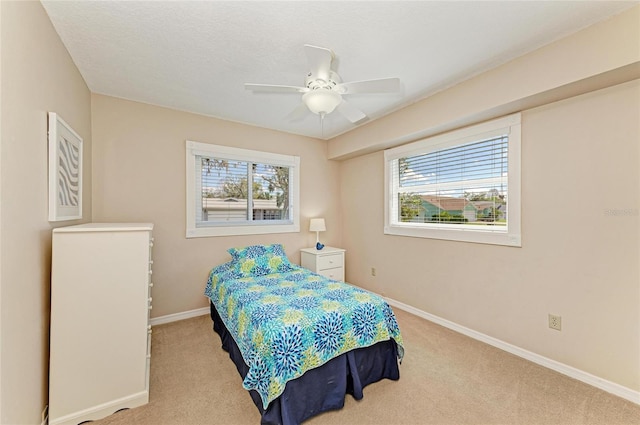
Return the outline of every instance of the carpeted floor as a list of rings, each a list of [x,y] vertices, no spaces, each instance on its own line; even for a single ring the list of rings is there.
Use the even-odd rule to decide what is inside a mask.
[[[401,310],[395,310],[405,342],[406,355],[400,369],[400,381],[385,380],[365,387],[363,400],[356,401],[348,395],[343,409],[323,414],[307,421],[304,425],[439,424],[564,424],[623,425],[640,424],[640,406],[412,315]],[[119,412],[92,424],[99,425],[209,425],[259,424],[260,417],[227,353],[221,349],[219,336],[212,331],[212,323],[208,315],[154,327],[153,332],[150,395],[150,404]]]

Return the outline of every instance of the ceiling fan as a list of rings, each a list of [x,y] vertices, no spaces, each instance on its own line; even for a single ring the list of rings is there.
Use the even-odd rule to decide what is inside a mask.
[[[303,93],[302,98],[303,103],[290,114],[291,119],[299,119],[309,110],[318,115],[323,119],[325,115],[329,114],[336,110],[353,123],[361,122],[367,118],[366,114],[345,101],[342,96],[353,94],[372,93],[391,93],[398,92],[400,88],[400,82],[398,78],[387,78],[343,83],[341,78],[331,67],[335,54],[329,49],[306,44],[304,47],[310,68],[310,72],[306,75],[304,87],[281,85],[274,85],[245,83],[245,89],[255,92],[290,93]]]

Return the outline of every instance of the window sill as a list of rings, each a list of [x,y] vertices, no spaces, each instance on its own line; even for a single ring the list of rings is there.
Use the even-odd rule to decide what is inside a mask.
[[[186,238],[225,236],[251,235],[262,234],[288,233],[299,232],[300,230],[300,226],[296,224],[284,224],[280,225],[256,225],[234,226],[206,226],[194,228],[188,228],[186,232]]]
[[[428,228],[406,225],[399,226],[397,225],[384,226],[384,234],[409,237],[413,237],[454,241],[507,246],[514,247],[521,247],[521,236],[518,234],[510,234],[506,232],[494,231],[485,231],[474,229],[460,229]]]

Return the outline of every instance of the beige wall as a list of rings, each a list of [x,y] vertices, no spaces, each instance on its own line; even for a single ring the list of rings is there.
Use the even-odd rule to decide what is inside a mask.
[[[347,248],[347,279],[418,308],[639,391],[639,329],[638,216],[605,216],[605,209],[638,209],[639,168],[638,81],[573,98],[567,97],[638,77],[640,7],[416,104],[326,143],[316,140],[97,95],[91,95],[38,2],[0,2],[0,112],[0,423],[37,424],[47,399],[50,238],[52,226],[76,224],[47,222],[47,169],[46,112],[58,112],[84,139],[84,221],[150,221],[156,223],[154,317],[207,306],[202,291],[210,266],[226,260],[228,246],[273,242],[284,243],[293,261],[299,261],[299,248],[312,245],[316,237],[305,231],[309,217],[325,216],[328,228],[323,241]],[[519,249],[382,235],[382,148],[526,106],[523,116],[523,247]],[[296,234],[190,239],[184,238],[185,204],[185,139],[302,156],[302,232]],[[563,315],[563,332],[557,333],[546,328],[547,312]],[[555,220],[557,209],[576,211],[566,223]],[[493,96],[486,95],[497,81],[504,89]],[[339,164],[325,158],[354,158]],[[368,274],[372,265],[379,270],[375,279]]]
[[[83,209],[85,221],[91,220],[91,116],[89,90],[54,30],[40,2],[2,2],[1,7],[1,124],[0,203],[2,212],[0,218],[0,290],[2,294],[0,308],[1,343],[0,386],[1,424],[39,424],[41,411],[47,403],[50,272],[51,229],[55,226],[75,224],[80,221],[53,224],[48,222],[47,125],[47,111],[59,113],[84,139],[84,173]]]
[[[328,144],[329,159],[342,159],[373,152],[477,122],[538,106],[562,99],[635,79],[640,78],[640,5],[622,13],[475,77],[434,95],[394,113],[330,140]]]
[[[340,244],[338,163],[327,160],[326,143],[319,140],[291,135],[202,116],[99,95],[92,95],[94,152],[93,159],[93,221],[142,221],[155,223],[153,310],[152,318],[208,306],[203,293],[209,269],[231,258],[226,252],[229,247],[261,243],[283,243],[291,260],[299,264],[299,248],[312,246],[316,235],[308,232],[309,219],[313,217],[325,217],[328,230],[321,236],[327,244]],[[185,239],[185,140],[301,156],[301,232],[267,235],[197,238]]]
[[[329,158],[348,158],[341,163],[341,206],[344,234],[342,242],[348,253],[347,280],[434,315],[604,379],[637,393],[640,389],[640,254],[639,243],[640,173],[640,6],[469,80],[397,112],[329,141]],[[383,155],[381,149],[514,111],[522,111],[522,248],[516,248],[383,235]],[[547,328],[547,313],[562,315],[563,329],[560,333]],[[629,215],[607,215],[606,210],[632,210]],[[371,277],[371,267],[376,267],[377,277]]]
[[[429,313],[637,391],[640,387],[640,334],[639,211],[640,80],[627,83],[522,112],[522,248],[516,248],[383,235],[383,183],[384,163],[382,151],[341,162],[341,199],[344,232],[343,245],[350,254],[347,270],[347,280]],[[547,329],[547,313],[562,315],[563,330],[559,332]],[[606,210],[633,210],[629,215],[608,215]],[[377,277],[370,276],[371,266],[377,269]]]
[[[2,67],[0,63],[0,421],[3,419],[2,399],[3,401],[2,393],[2,355],[2,309],[2,242],[1,244],[2,236],[2,201],[1,203],[2,196],[2,174],[1,170],[2,158],[1,152],[2,152],[2,96]],[[2,6],[0,3],[0,61],[1,63],[2,53],[2,36],[3,32],[2,17]]]

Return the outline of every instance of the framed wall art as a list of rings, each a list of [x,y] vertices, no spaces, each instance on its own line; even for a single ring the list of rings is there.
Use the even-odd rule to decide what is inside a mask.
[[[49,111],[48,118],[49,135],[48,133],[49,167],[49,221],[61,221],[82,219],[82,174],[83,140],[58,114]]]

